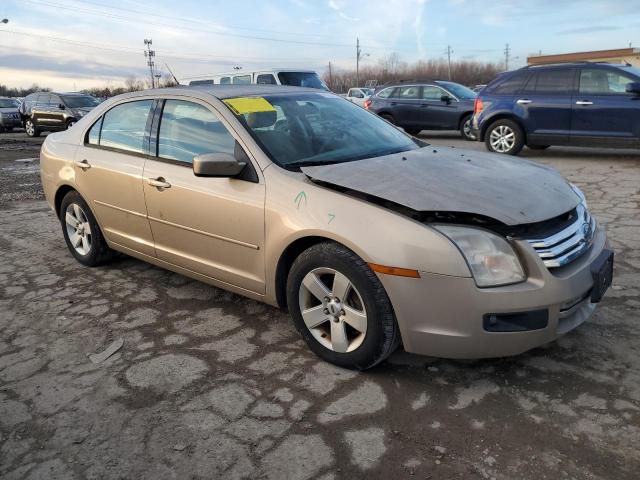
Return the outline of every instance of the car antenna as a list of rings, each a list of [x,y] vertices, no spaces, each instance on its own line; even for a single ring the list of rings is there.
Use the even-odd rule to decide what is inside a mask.
[[[175,76],[170,68],[166,62],[165,61],[165,65],[168,70],[176,83],[177,83],[178,86],[180,86],[180,83],[176,76]]]

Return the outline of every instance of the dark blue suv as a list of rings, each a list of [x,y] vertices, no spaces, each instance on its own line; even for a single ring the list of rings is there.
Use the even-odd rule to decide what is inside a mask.
[[[475,140],[471,130],[471,121],[476,93],[464,86],[454,82],[444,81],[433,81],[429,82],[405,82],[394,85],[387,85],[378,89],[364,104],[365,108],[381,116],[390,122],[403,128],[408,134],[415,135],[424,129],[435,130],[459,130],[464,138],[470,140]]]
[[[502,74],[479,93],[474,107],[473,131],[479,141],[484,141],[489,151],[517,156],[525,144],[531,149],[544,149],[552,145],[559,145],[640,148],[640,69],[627,65],[618,65],[599,63],[574,63],[527,67]]]

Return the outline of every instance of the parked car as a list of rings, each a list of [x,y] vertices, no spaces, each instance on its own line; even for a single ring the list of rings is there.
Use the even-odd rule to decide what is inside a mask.
[[[374,89],[368,88],[350,88],[345,97],[348,100],[362,107],[363,107],[366,100],[370,98],[374,91]]]
[[[16,99],[5,97],[0,97],[0,132],[9,131],[21,126],[21,118],[18,109],[20,104]]]
[[[39,136],[42,131],[55,131],[64,130],[70,127],[92,109],[99,104],[98,100],[90,95],[75,93],[36,92],[27,96],[20,106],[20,111],[24,127],[28,136],[35,137]]]
[[[640,69],[634,66],[597,63],[572,63],[541,66],[531,66],[503,74],[485,88],[476,100],[473,127],[479,141],[484,141],[489,151],[513,155],[517,155],[525,145],[533,149],[544,149],[552,145],[562,145],[640,148]]]
[[[433,81],[429,82],[414,83],[410,82],[379,88],[373,96],[364,103],[365,107],[390,122],[403,128],[408,133],[415,135],[422,130],[459,130],[464,138],[468,140],[475,140],[471,128],[471,122],[476,94],[465,86],[450,81]]]
[[[235,71],[231,73],[224,73],[213,75],[194,77],[190,77],[183,80],[191,86],[204,85],[224,84],[245,85],[252,84],[283,85],[316,88],[329,91],[329,89],[316,72],[312,70],[270,69],[269,70],[249,71]]]
[[[331,94],[312,89],[272,86],[218,86],[205,89],[161,89],[125,94],[108,100],[82,118],[74,128],[47,136],[41,150],[41,177],[46,199],[59,219],[69,252],[83,265],[96,266],[109,260],[115,250],[251,298],[289,309],[293,322],[312,351],[325,360],[345,367],[364,369],[378,364],[401,343],[408,352],[451,358],[498,357],[517,354],[556,339],[587,320],[611,282],[613,253],[608,249],[604,231],[588,211],[584,195],[550,167],[492,154],[434,149],[361,108]]]
[[[479,85],[475,85],[472,89],[474,92],[478,93],[484,88],[488,85],[485,84],[477,84]]]

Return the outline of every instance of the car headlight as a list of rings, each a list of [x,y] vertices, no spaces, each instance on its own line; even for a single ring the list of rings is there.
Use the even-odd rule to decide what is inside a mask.
[[[580,189],[579,187],[572,183],[569,183],[570,186],[574,193],[580,197],[581,201],[585,208],[586,210],[588,207],[586,198],[584,194]]]
[[[80,118],[84,116],[85,114],[85,112],[83,111],[75,111],[73,112],[75,117]]]
[[[476,228],[450,225],[439,225],[434,227],[448,237],[459,249],[465,258],[474,278],[477,287],[491,287],[516,283],[524,281],[526,277],[519,259],[512,247],[504,238],[490,232]]]

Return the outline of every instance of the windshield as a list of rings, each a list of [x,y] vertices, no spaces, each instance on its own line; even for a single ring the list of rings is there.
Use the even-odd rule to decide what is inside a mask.
[[[416,149],[417,145],[411,138],[377,116],[333,94],[321,93],[296,93],[258,97],[229,99],[225,101],[272,160],[279,165],[291,169],[306,165],[318,165],[345,162],[381,156]]]
[[[452,82],[439,82],[440,85],[446,89],[456,97],[461,100],[465,99],[467,100],[471,100],[476,99],[477,93],[470,89],[460,84]]]
[[[99,104],[98,100],[91,96],[64,96],[62,97],[65,104],[70,108],[79,108],[94,107]]]
[[[279,82],[283,85],[314,88],[325,90],[329,90],[328,88],[315,72],[282,72],[278,73]]]
[[[17,100],[11,99],[0,99],[0,108],[11,108],[15,107],[15,108],[19,107],[19,103]]]

